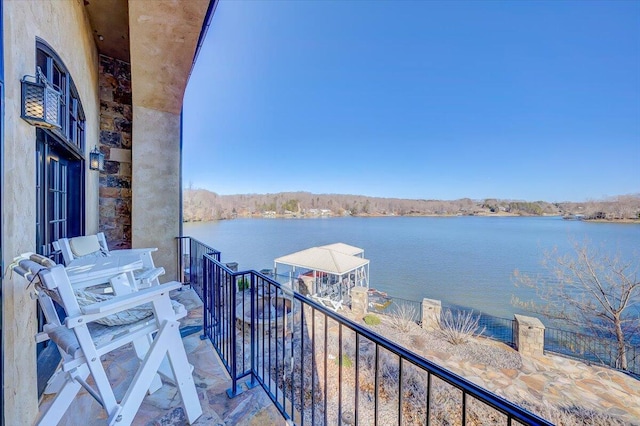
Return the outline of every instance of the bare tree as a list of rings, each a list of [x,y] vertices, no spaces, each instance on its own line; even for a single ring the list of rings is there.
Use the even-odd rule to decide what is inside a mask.
[[[572,242],[573,253],[561,255],[555,250],[544,254],[543,266],[549,274],[533,277],[514,270],[514,276],[516,285],[535,289],[538,296],[545,304],[519,300],[514,297],[514,304],[532,312],[538,313],[552,319],[562,320],[581,328],[590,330],[594,335],[601,337],[615,337],[617,344],[617,367],[626,370],[627,366],[626,348],[630,339],[640,331],[640,289],[638,256],[633,256],[636,261],[624,260],[619,253],[612,256],[585,243]]]

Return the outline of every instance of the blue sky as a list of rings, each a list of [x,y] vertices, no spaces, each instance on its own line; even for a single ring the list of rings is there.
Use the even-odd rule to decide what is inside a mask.
[[[640,192],[640,1],[223,1],[219,3],[185,94],[183,125],[183,184],[224,194],[266,193],[302,191],[420,199],[494,198],[557,201],[579,201]]]

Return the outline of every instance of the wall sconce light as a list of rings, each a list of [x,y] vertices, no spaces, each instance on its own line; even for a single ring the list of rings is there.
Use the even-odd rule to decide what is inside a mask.
[[[104,154],[100,152],[97,148],[97,146],[94,146],[94,148],[90,153],[90,158],[89,165],[91,170],[95,170],[102,171],[104,170]]]
[[[21,81],[22,91],[22,108],[21,117],[32,125],[47,128],[61,128],[59,111],[60,109],[61,95],[47,79],[38,66],[36,76],[24,76]]]

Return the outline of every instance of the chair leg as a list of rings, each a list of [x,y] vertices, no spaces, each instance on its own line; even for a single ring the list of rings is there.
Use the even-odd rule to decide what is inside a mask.
[[[60,389],[57,393],[52,403],[44,413],[37,423],[38,426],[57,425],[78,393],[82,386],[77,381],[72,378],[71,374],[67,372],[65,375],[65,381]],[[78,366],[78,375],[84,380],[88,377],[89,371],[86,365]]]
[[[165,356],[158,369],[158,373],[164,381],[170,383],[175,386],[177,385],[177,381],[171,368],[167,357]],[[193,370],[192,365],[190,370]]]
[[[103,404],[103,407],[110,416],[118,410],[118,405],[114,394],[100,358],[93,344],[92,338],[86,326],[84,326],[76,327],[74,330],[79,343],[83,350],[87,365],[95,381],[96,387]]]
[[[150,341],[152,340],[150,336],[144,336],[143,338],[137,339],[132,342],[137,358],[142,362],[146,355],[149,350],[151,344]],[[162,387],[162,381],[159,375],[156,373],[153,379],[148,390],[148,394],[152,394],[158,390]]]
[[[183,360],[175,350],[180,348],[184,351],[179,331],[179,322],[174,320],[165,320],[159,328],[158,332],[143,362],[136,373],[130,386],[121,403],[121,408],[117,416],[110,418],[110,425],[123,424],[129,424],[133,421],[148,388],[162,361],[168,353],[174,374],[178,379],[178,388],[184,404],[189,422],[191,423],[201,415],[201,410],[192,377],[190,382],[192,393],[187,388],[189,383],[186,377],[175,374],[186,370],[191,376],[185,352]],[[185,401],[185,397],[194,398],[198,407],[194,407],[193,401]],[[182,365],[176,369],[177,363]]]
[[[184,406],[188,422],[192,425],[202,414],[202,410],[196,389],[191,368],[178,329],[176,333],[172,333],[172,341],[169,346],[167,355],[173,374],[176,379],[176,383]]]

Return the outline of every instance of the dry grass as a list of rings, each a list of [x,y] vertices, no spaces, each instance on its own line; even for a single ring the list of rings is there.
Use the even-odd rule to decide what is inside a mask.
[[[417,310],[415,306],[407,303],[401,303],[397,305],[390,316],[390,320],[393,327],[394,327],[399,331],[403,333],[408,333],[415,327],[417,318]]]
[[[479,325],[480,315],[474,316],[472,311],[458,311],[454,315],[450,309],[446,309],[439,320],[439,325],[440,329],[436,332],[442,337],[451,344],[456,345],[467,343],[473,337],[480,337],[484,332],[485,328],[479,329]]]

